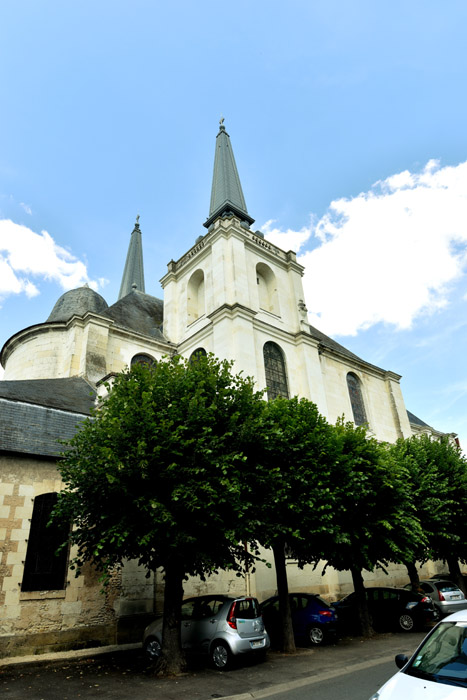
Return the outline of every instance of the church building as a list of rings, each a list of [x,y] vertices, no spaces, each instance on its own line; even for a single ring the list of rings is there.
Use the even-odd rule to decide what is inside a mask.
[[[105,593],[90,566],[77,579],[68,568],[68,552],[59,557],[52,556],[64,533],[45,526],[62,482],[56,467],[61,441],[71,439],[109,378],[136,362],[156,361],[176,353],[189,359],[194,353],[214,353],[217,357],[234,361],[234,369],[255,378],[258,388],[267,388],[267,398],[300,396],[312,400],[330,423],[342,416],[358,425],[367,424],[372,437],[389,442],[423,432],[439,434],[406,410],[398,374],[370,364],[309,324],[302,282],[304,269],[297,261],[296,254],[273,245],[256,229],[246,205],[229,135],[222,122],[216,139],[211,201],[204,232],[178,261],[171,260],[162,281],[163,300],[146,293],[143,265],[142,236],[138,216],[130,240],[118,300],[109,306],[105,299],[87,286],[68,291],[59,298],[47,319],[15,333],[1,348],[0,361],[6,373],[0,384],[0,656],[23,654],[141,640],[141,630],[161,604],[159,576],[147,578],[134,562],[127,562]],[[275,574],[265,566],[259,566],[255,574],[247,574],[243,580],[225,573],[206,581],[190,580],[185,589],[186,596],[209,591],[251,594],[262,600],[276,591]],[[350,573],[329,571],[323,579],[318,572],[302,571],[290,560],[288,570],[290,590],[308,590],[333,599],[351,589]],[[394,568],[390,583],[405,582],[407,572]]]

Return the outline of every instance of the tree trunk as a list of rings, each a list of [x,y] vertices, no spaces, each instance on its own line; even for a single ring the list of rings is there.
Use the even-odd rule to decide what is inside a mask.
[[[287,579],[285,553],[285,544],[282,539],[273,546],[279,602],[281,626],[282,650],[286,653],[294,653],[296,650],[293,632]]]
[[[405,562],[409,577],[413,592],[419,592],[420,585],[420,581],[418,571],[415,562]]]
[[[162,655],[156,666],[155,673],[174,675],[181,673],[185,666],[185,662],[181,647],[181,631],[180,626],[181,606],[183,595],[183,583],[184,573],[178,563],[168,563],[165,567],[164,603],[163,614],[162,647]]]
[[[360,631],[363,636],[368,637],[372,636],[374,633],[371,622],[369,612],[362,574],[360,569],[352,566],[351,571],[352,577],[357,600],[358,617],[359,619]]]
[[[459,563],[457,557],[453,556],[449,556],[445,559],[449,569],[449,574],[450,580],[454,583],[466,594],[466,586],[463,575],[460,570]]]

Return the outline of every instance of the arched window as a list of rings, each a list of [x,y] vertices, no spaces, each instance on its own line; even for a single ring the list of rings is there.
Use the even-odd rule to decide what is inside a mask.
[[[264,363],[268,400],[271,400],[279,396],[289,398],[287,378],[284,357],[281,349],[275,342],[267,341],[263,348]]]
[[[187,286],[187,321],[188,325],[205,314],[204,275],[203,270],[197,270],[191,276]]]
[[[194,350],[190,356],[189,361],[191,363],[195,362],[197,360],[202,357],[206,357],[207,355],[206,351],[204,348],[200,347],[195,350]]]
[[[136,365],[134,364],[146,365],[150,366],[154,364],[155,364],[156,360],[152,357],[146,354],[141,353],[136,355],[131,359],[131,366]]]
[[[57,556],[56,551],[67,540],[69,532],[69,525],[55,522],[49,526],[47,526],[52,511],[57,501],[57,493],[52,492],[40,495],[35,498],[21,588],[22,591],[61,590],[65,588],[68,558],[68,547],[63,548]]]
[[[258,263],[256,266],[256,279],[258,291],[259,307],[267,311],[276,315],[280,315],[280,312],[278,300],[277,285],[276,278],[273,272],[269,266],[263,263]]]
[[[355,424],[358,426],[362,425],[368,422],[367,420],[359,378],[354,373],[350,372],[347,375],[347,383]]]

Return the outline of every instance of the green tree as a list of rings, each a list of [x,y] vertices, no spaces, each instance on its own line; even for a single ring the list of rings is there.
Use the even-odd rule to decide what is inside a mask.
[[[170,673],[178,673],[183,663],[180,645],[180,610],[183,593],[183,580],[188,575],[206,576],[222,568],[241,569],[248,554],[239,541],[242,519],[248,509],[243,496],[247,470],[245,448],[254,432],[254,423],[264,404],[262,393],[254,391],[252,380],[232,373],[232,365],[209,356],[190,364],[179,357],[164,360],[151,367],[137,366],[117,377],[108,395],[74,438],[59,467],[65,486],[60,496],[55,517],[74,521],[70,539],[78,548],[75,564],[79,569],[85,561],[90,561],[104,574],[128,558],[135,558],[151,572],[162,566],[165,576],[163,654],[160,666]]]
[[[448,564],[450,578],[465,592],[465,584],[459,568],[459,560],[467,562],[467,525],[465,515],[465,505],[467,497],[467,463],[459,448],[446,436],[436,439],[426,435],[422,435],[399,441],[389,448],[396,460],[404,465],[409,477],[412,499],[426,539],[420,542],[407,566],[413,587],[418,585],[419,579],[415,564],[416,561],[423,562],[429,559],[442,559]]]
[[[405,470],[396,460],[388,458],[385,447],[369,436],[365,427],[354,427],[353,423],[346,423],[341,420],[334,426],[338,446],[336,458],[332,461],[331,477],[333,488],[333,518],[328,532],[322,541],[322,556],[328,564],[339,570],[347,570],[351,572],[357,600],[362,634],[370,635],[372,630],[365,593],[362,570],[371,571],[378,567],[384,570],[389,562],[404,562],[418,537],[423,539],[423,534],[409,497],[409,489]]]
[[[250,476],[252,512],[251,521],[256,521],[255,530],[257,539],[261,545],[272,549],[274,555],[282,630],[282,643],[284,652],[293,652],[295,648],[289,602],[286,568],[286,549],[295,556],[308,561],[306,545],[309,539],[317,538],[328,529],[332,513],[330,490],[323,486],[329,469],[331,429],[329,425],[313,403],[306,399],[295,398],[290,399],[278,398],[264,405],[257,441],[256,468]]]

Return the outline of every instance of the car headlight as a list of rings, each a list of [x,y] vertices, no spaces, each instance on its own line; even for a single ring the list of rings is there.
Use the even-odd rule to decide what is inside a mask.
[[[370,700],[377,700],[381,697],[380,696],[379,692],[376,692],[376,693],[372,695],[369,699]]]

